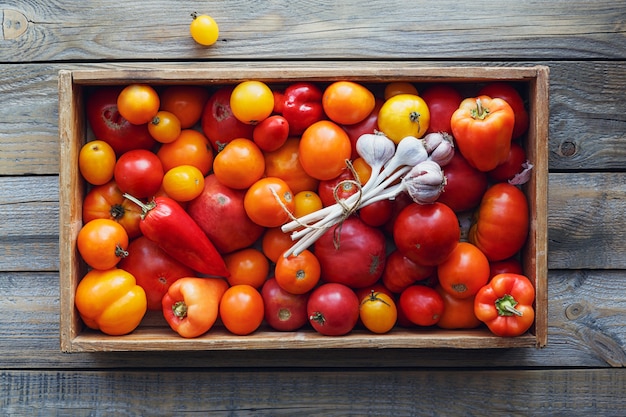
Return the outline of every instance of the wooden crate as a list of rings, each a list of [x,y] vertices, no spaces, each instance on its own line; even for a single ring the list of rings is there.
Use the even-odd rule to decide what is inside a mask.
[[[310,63],[223,63],[200,65],[170,65],[158,65],[135,68],[120,67],[114,70],[59,71],[60,186],[60,339],[62,352],[105,351],[224,350],[334,348],[488,348],[543,347],[547,341],[547,190],[548,86],[548,68],[543,66],[523,67],[424,67],[416,63],[390,63],[378,62],[354,63],[320,62]],[[472,89],[486,82],[498,80],[522,83],[529,104],[530,126],[524,145],[529,159],[534,165],[531,181],[522,187],[528,198],[531,217],[529,236],[521,255],[525,274],[532,280],[536,289],[536,317],[534,325],[527,334],[513,338],[495,337],[486,328],[458,331],[435,329],[395,329],[384,335],[376,335],[364,330],[355,330],[345,337],[331,337],[320,335],[309,329],[293,332],[277,332],[265,327],[248,336],[236,336],[217,325],[203,336],[193,339],[181,338],[171,330],[157,312],[149,312],[137,330],[126,336],[108,336],[84,326],[74,305],[74,294],[78,283],[87,270],[76,249],[76,237],[82,225],[81,211],[86,186],[77,169],[79,150],[88,138],[84,109],[84,93],[92,85],[123,85],[135,82],[149,83],[155,85],[192,84],[211,85],[234,84],[247,78],[278,84],[300,81],[326,82],[347,79],[374,86],[394,81],[421,83],[446,82]]]

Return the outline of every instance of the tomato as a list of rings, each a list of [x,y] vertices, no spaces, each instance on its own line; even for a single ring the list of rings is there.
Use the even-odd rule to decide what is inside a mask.
[[[102,140],[108,143],[114,149],[117,156],[118,156],[129,150],[138,149],[151,149],[156,143],[149,133],[147,125],[134,125],[120,115],[117,105],[117,98],[123,87],[101,87],[94,90],[86,99],[86,115],[87,119],[96,139]]]
[[[497,275],[501,273],[511,273],[516,274],[523,275],[523,270],[521,262],[515,258],[509,258],[504,260],[498,261],[490,262],[490,279]]]
[[[445,307],[443,299],[435,289],[425,286],[416,284],[408,287],[400,294],[399,303],[400,308],[411,322],[419,326],[432,326],[437,324],[444,312]]]
[[[113,178],[113,174],[116,161],[116,157],[114,149],[107,143],[101,140],[95,140],[87,143],[82,147],[79,153],[79,170],[84,179],[92,185],[101,185],[107,183]]]
[[[489,262],[484,254],[475,246],[467,242],[459,242],[448,258],[437,266],[437,274],[439,282],[443,290],[455,297],[460,298],[466,298],[474,296],[482,286],[483,286],[489,281],[490,267]]]
[[[445,132],[452,135],[450,120],[452,115],[458,108],[463,99],[462,96],[456,88],[448,84],[435,84],[425,89],[421,95],[429,109],[430,115],[430,123],[426,133],[439,132]]]
[[[145,291],[147,299],[147,308],[150,310],[161,310],[162,306],[161,301],[171,284],[180,278],[194,276],[195,272],[191,269],[170,256],[159,248],[158,244],[143,236],[141,236],[129,243],[127,251],[128,255],[119,262],[118,267],[130,273],[136,278],[137,284],[141,286]]]
[[[409,286],[419,281],[425,280],[434,275],[435,270],[435,266],[423,266],[412,261],[397,250],[394,250],[388,254],[382,278],[383,285],[390,291],[394,293],[400,293]]]
[[[264,306],[263,299],[258,290],[249,285],[242,284],[232,286],[226,290],[221,299],[219,307],[219,313],[222,321],[227,330],[236,335],[246,335],[252,333],[259,327],[263,320],[264,314]]]
[[[359,191],[359,186],[354,177],[351,170],[344,168],[338,176],[328,180],[323,180],[319,182],[318,191],[322,204],[325,207],[335,204],[339,200],[346,199]]]
[[[306,173],[301,164],[299,159],[300,149],[300,139],[296,138],[289,138],[278,150],[265,153],[265,176],[281,178],[288,184],[293,193],[309,190],[313,190],[317,189],[319,181]]]
[[[177,139],[181,132],[181,123],[177,116],[170,112],[161,110],[154,117],[148,124],[148,129],[151,135],[157,142],[164,143],[170,143]]]
[[[474,312],[474,305],[475,297],[471,296],[463,299],[455,297],[444,290],[438,285],[435,289],[443,299],[444,305],[444,310],[437,324],[438,327],[445,329],[471,329],[480,326],[481,322],[476,316]]]
[[[383,200],[372,203],[360,208],[358,214],[361,220],[365,223],[371,226],[376,227],[382,226],[388,222],[391,218],[393,210],[393,201],[388,199],[387,200]]]
[[[529,229],[529,211],[527,198],[520,189],[508,183],[498,183],[487,189],[476,214],[476,221],[471,227],[469,233],[469,241],[478,247],[487,257],[491,261],[502,260],[513,256],[520,250],[526,241]]]
[[[261,291],[264,304],[264,317],[268,325],[275,330],[282,331],[294,331],[304,326],[308,320],[306,308],[309,294],[293,294],[286,291],[279,286],[275,278],[270,278],[264,284]]]
[[[167,111],[172,113],[179,119],[182,129],[187,129],[192,127],[200,121],[203,109],[210,95],[209,90],[203,86],[195,85],[174,85],[165,88],[160,94],[161,104],[161,110]]]
[[[141,234],[139,224],[142,212],[140,207],[124,197],[114,180],[105,184],[91,188],[85,197],[82,209],[82,217],[84,224],[96,218],[112,219],[122,225],[130,238],[135,238]]]
[[[320,279],[320,264],[316,256],[310,250],[304,250],[297,255],[291,255],[287,257],[281,256],[276,260],[275,273],[275,278],[280,287],[291,293],[298,294],[303,294],[309,292],[316,286]]]
[[[330,121],[322,120],[308,127],[302,135],[299,147],[299,159],[305,172],[316,179],[323,180],[331,179],[339,175],[346,166],[346,161],[351,157],[351,146],[350,139],[342,128],[336,124]]]
[[[105,270],[115,267],[122,258],[127,255],[127,249],[129,242],[128,235],[123,227],[115,221],[108,219],[94,219],[83,225],[78,234],[77,239],[77,247],[80,254],[84,261],[94,269]]]
[[[274,96],[269,86],[261,81],[253,80],[247,80],[236,85],[231,93],[230,100],[230,106],[233,114],[237,119],[246,124],[255,125],[259,123],[271,115],[274,108]]]
[[[220,88],[211,95],[204,108],[201,119],[201,124],[202,130],[210,142],[214,151],[218,151],[222,149],[225,144],[236,138],[245,138],[252,139],[254,126],[247,124],[240,121],[233,115],[230,103],[231,94],[234,88],[233,86],[225,86]]]
[[[254,127],[252,139],[262,151],[271,152],[280,148],[287,140],[289,136],[289,125],[286,119],[280,115],[272,115],[259,123]]]
[[[364,326],[373,333],[382,334],[389,332],[395,326],[397,319],[397,310],[395,302],[391,296],[383,293],[371,291],[370,294],[361,299],[359,311],[359,316]]]
[[[259,225],[266,227],[277,227],[289,220],[289,213],[293,214],[295,206],[294,195],[286,182],[279,178],[273,177],[265,177],[255,182],[246,192],[244,199],[244,207],[247,214],[252,221]]]
[[[430,113],[427,105],[421,97],[413,94],[398,94],[386,100],[380,110],[378,117],[378,125],[380,130],[389,138],[397,144],[406,136],[413,136],[420,139],[426,132],[430,124]]]
[[[264,175],[265,169],[265,161],[264,156],[260,149],[252,140],[243,138],[236,138],[229,142],[215,157],[213,164],[213,170],[216,177],[222,184],[235,189],[247,189]]]
[[[241,249],[225,255],[223,259],[230,274],[228,281],[231,286],[241,284],[247,284],[255,288],[260,289],[263,285],[268,275],[270,267],[268,260],[261,251],[252,247]]]
[[[516,174],[520,173],[524,169],[523,165],[527,160],[526,153],[522,146],[515,142],[512,142],[508,157],[505,161],[492,170],[487,172],[488,177],[496,182],[501,182],[510,180],[514,178]]]
[[[458,212],[466,211],[474,208],[478,206],[488,185],[487,174],[471,166],[461,154],[456,152],[448,164],[443,168],[446,181],[444,188],[437,201],[448,205],[453,211]]]
[[[202,192],[204,188],[204,177],[202,173],[197,167],[190,165],[182,165],[169,169],[163,177],[162,185],[164,192],[173,199],[179,202],[187,202],[199,196]]]
[[[517,88],[510,83],[502,82],[493,82],[488,84],[479,91],[478,95],[485,95],[494,98],[500,98],[504,100],[510,105],[514,112],[515,116],[515,120],[512,137],[514,139],[521,137],[527,130],[529,126],[529,116],[525,106],[525,104]]]
[[[384,269],[386,256],[386,240],[384,235],[379,229],[366,225],[358,217],[352,216],[329,229],[314,243],[314,251],[321,265],[322,279],[327,282],[334,282],[343,284],[353,288],[359,288],[372,285],[381,277]]]
[[[313,290],[309,296],[307,307],[307,314],[309,322],[316,331],[323,335],[336,336],[344,335],[350,332],[355,326],[359,317],[359,301],[353,290],[344,285],[336,283],[325,283]]]
[[[373,134],[380,129],[378,129],[378,114],[384,102],[385,101],[376,97],[374,108],[366,118],[360,122],[350,125],[341,125],[348,135],[350,139],[352,148],[351,159],[355,160],[359,155],[356,149],[356,143],[360,136],[364,134]]]
[[[408,82],[396,81],[398,82],[391,82],[386,85],[384,91],[384,99],[386,100],[396,95],[401,94],[409,94],[418,95],[418,91],[416,87],[412,83]]]
[[[117,106],[120,113],[126,120],[133,124],[139,125],[148,123],[154,118],[158,111],[160,106],[160,99],[155,89],[147,84],[132,84],[123,88],[117,99]]]
[[[295,202],[294,217],[298,218],[303,216],[314,212],[321,209],[323,207],[322,202],[318,194],[312,191],[301,191],[294,196]]]
[[[422,265],[431,266],[437,265],[445,260],[456,246],[460,238],[460,229],[456,215],[449,207],[441,203],[436,202],[432,204],[424,205],[413,203],[404,208],[396,218],[393,229],[393,239],[399,251],[414,262]]]
[[[164,174],[163,166],[156,154],[146,150],[133,150],[125,153],[119,158],[115,166],[114,175],[115,181],[122,192],[127,193],[137,198],[146,198],[151,197],[158,191],[161,186]]]
[[[322,105],[325,113],[334,123],[349,125],[361,122],[369,115],[374,108],[375,104],[375,98],[372,92],[362,85],[351,81],[336,81],[329,85],[324,91],[322,98]]]
[[[193,39],[199,44],[205,46],[213,45],[217,40],[219,36],[219,27],[216,21],[211,16],[205,15],[199,15],[195,12],[191,14],[193,20],[190,25],[190,33]]]
[[[75,296],[75,305],[84,323],[90,328],[99,330],[106,334],[115,336],[127,334],[136,329],[146,313],[147,305],[145,291],[136,282],[135,278],[129,273],[120,269],[114,268],[105,270],[90,270],[77,285]]]
[[[177,166],[186,165],[192,165],[199,169],[204,175],[208,174],[212,167],[214,159],[213,152],[210,142],[202,133],[192,129],[183,129],[177,139],[171,143],[163,144],[158,151],[157,155],[161,162],[165,171],[167,171]]]
[[[261,244],[263,252],[268,259],[273,262],[276,263],[280,256],[294,244],[294,242],[291,238],[289,233],[283,232],[280,227],[268,228],[263,235]]]

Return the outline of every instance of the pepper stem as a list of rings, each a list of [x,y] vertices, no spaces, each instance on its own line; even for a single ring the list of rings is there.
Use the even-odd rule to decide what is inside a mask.
[[[175,316],[180,319],[184,319],[187,315],[187,312],[188,308],[185,302],[183,301],[178,301],[172,305],[172,310]]]
[[[518,303],[513,296],[507,294],[500,298],[495,301],[495,305],[499,315],[502,316],[512,316],[514,315],[522,317],[523,313],[515,308]]]
[[[486,118],[489,113],[489,109],[484,107],[482,102],[478,97],[476,100],[476,108],[471,110],[471,114],[472,118],[476,119],[483,120]]]
[[[135,197],[127,193],[123,193],[123,197],[131,201],[139,206],[142,210],[141,218],[143,219],[147,214],[148,212],[156,207],[156,203],[153,199],[152,201],[148,203],[144,203]]]

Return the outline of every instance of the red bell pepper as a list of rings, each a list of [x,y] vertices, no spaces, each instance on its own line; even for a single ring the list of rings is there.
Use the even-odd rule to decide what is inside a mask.
[[[535,316],[533,305],[535,294],[534,286],[526,276],[512,273],[504,273],[494,276],[490,282],[479,290],[475,297],[474,310],[476,317],[487,325],[491,332],[498,336],[503,336],[507,337],[518,336],[524,333],[532,326]]]
[[[310,125],[324,118],[322,103],[323,92],[314,84],[305,82],[299,82],[290,85],[286,88],[283,94],[283,98],[282,115],[288,122],[290,129],[290,135],[293,136],[301,135]]]
[[[196,271],[208,275],[228,277],[229,273],[223,259],[205,233],[181,206],[173,199],[163,196],[155,197],[152,201],[145,203],[128,194],[123,195],[138,205],[142,208],[140,228],[144,236],[157,243],[160,248],[175,259]]]
[[[505,100],[498,98],[491,98],[485,95],[474,98],[468,98],[462,101],[459,107],[453,114],[451,120],[451,127],[455,141],[460,152],[472,167],[484,172],[491,170],[508,159],[515,120],[515,115],[513,109]]]

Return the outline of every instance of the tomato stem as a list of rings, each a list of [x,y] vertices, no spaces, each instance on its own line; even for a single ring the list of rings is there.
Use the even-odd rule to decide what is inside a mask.
[[[514,315],[522,317],[523,313],[515,308],[518,303],[513,296],[507,294],[500,298],[495,301],[495,305],[499,315],[502,316],[512,316]]]
[[[418,131],[422,130],[421,129],[420,124],[420,120],[421,114],[415,111],[412,111],[409,116],[411,122],[414,123],[416,122],[418,126]]]
[[[318,323],[321,325],[324,325],[326,320],[325,319],[324,315],[320,312],[314,312],[309,318],[309,319]]]

